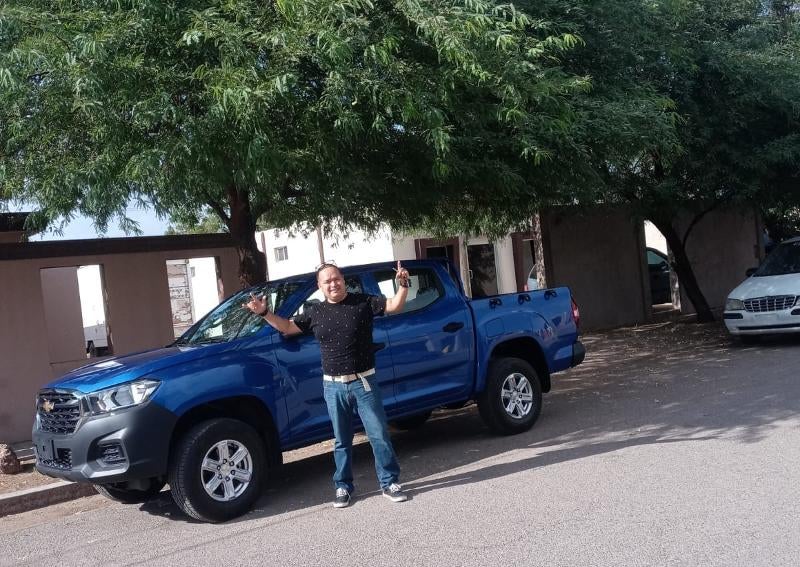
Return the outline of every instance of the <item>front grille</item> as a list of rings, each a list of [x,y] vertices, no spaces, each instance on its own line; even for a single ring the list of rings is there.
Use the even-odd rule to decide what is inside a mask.
[[[41,430],[52,433],[63,434],[70,434],[74,432],[82,415],[81,400],[71,393],[52,390],[41,390],[37,399],[37,413]]]
[[[756,313],[767,312],[780,311],[791,308],[797,300],[797,296],[791,295],[786,295],[782,296],[771,296],[744,300],[745,311]]]
[[[47,467],[65,470],[71,470],[72,466],[71,449],[56,449],[56,459],[40,459],[39,463]]]

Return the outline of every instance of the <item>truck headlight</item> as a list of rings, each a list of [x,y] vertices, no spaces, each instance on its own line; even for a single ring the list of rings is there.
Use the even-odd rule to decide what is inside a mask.
[[[740,311],[746,309],[742,300],[731,298],[727,298],[725,305],[725,311]]]
[[[89,394],[85,395],[89,407],[90,413],[94,415],[104,414],[116,410],[131,407],[141,404],[151,397],[160,384],[160,381],[149,379],[141,379]]]

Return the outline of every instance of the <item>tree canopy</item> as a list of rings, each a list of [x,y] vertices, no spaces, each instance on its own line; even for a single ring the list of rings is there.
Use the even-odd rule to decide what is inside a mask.
[[[564,55],[565,71],[591,76],[592,88],[576,105],[582,122],[580,146],[593,149],[585,163],[594,174],[592,203],[624,203],[646,219],[652,220],[667,239],[681,286],[703,321],[713,318],[685,250],[692,228],[710,211],[727,206],[751,206],[774,213],[784,210],[789,218],[800,202],[800,14],[797,3],[748,0],[642,2],[638,0],[588,0],[572,2],[574,30],[586,44]],[[535,3],[546,14],[563,12],[563,3],[556,0]],[[689,216],[688,229],[679,221]]]
[[[386,221],[399,230],[427,227],[438,233],[471,232],[497,236],[526,223],[542,205],[624,204],[655,223],[668,240],[681,284],[703,319],[711,316],[685,251],[691,229],[707,212],[726,205],[755,204],[774,216],[799,209],[800,9],[786,0],[524,0],[515,5],[483,0],[251,0],[164,2],[153,0],[11,0],[0,7],[0,186],[1,195],[38,204],[41,223],[77,213],[89,215],[102,227],[133,199],[145,199],[181,226],[194,226],[211,210],[238,243],[243,284],[263,279],[263,261],[252,236],[257,222],[276,227],[352,224],[371,230]],[[676,220],[693,214],[688,231]]]
[[[93,217],[101,229],[133,199],[146,199],[159,211],[182,223],[210,208],[223,221],[239,246],[244,284],[263,279],[263,260],[257,252],[253,234],[257,218],[275,226],[340,219],[370,228],[385,220],[409,226],[443,203],[472,201],[473,214],[492,204],[492,192],[536,194],[531,188],[531,170],[569,143],[572,95],[588,88],[584,76],[563,72],[557,58],[579,41],[552,21],[528,17],[511,5],[479,0],[432,2],[416,0],[280,0],[268,3],[251,0],[166,2],[159,0],[103,1],[13,0],[0,7],[0,182],[4,195],[38,204],[40,224],[79,213]]]

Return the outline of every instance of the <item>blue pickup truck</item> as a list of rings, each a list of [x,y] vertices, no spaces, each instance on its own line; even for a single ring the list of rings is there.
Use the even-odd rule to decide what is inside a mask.
[[[168,483],[177,505],[190,516],[203,521],[220,522],[245,513],[256,502],[270,470],[282,463],[282,452],[333,437],[323,395],[319,346],[313,336],[284,337],[241,306],[250,292],[266,294],[273,312],[289,318],[323,298],[312,273],[270,282],[233,295],[188,330],[175,343],[159,349],[108,359],[74,370],[39,391],[33,434],[39,472],[50,476],[94,484],[101,494],[121,502],[138,503],[153,497]],[[579,311],[567,287],[469,299],[452,265],[442,260],[407,262],[412,284],[403,313],[375,318],[373,339],[376,358],[376,380],[382,390],[387,415],[396,428],[420,427],[434,410],[476,400],[481,416],[492,431],[505,435],[526,431],[536,422],[542,407],[542,393],[551,389],[551,374],[582,363],[586,350],[578,340]],[[342,269],[349,291],[393,296],[396,290],[392,264],[373,264]]]

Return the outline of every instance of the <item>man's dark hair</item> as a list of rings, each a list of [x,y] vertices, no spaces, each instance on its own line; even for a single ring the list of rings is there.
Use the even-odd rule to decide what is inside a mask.
[[[341,269],[334,263],[329,261],[321,263],[316,269],[316,277],[318,281],[318,279],[320,272],[328,268],[333,268],[337,270],[342,275]]]

